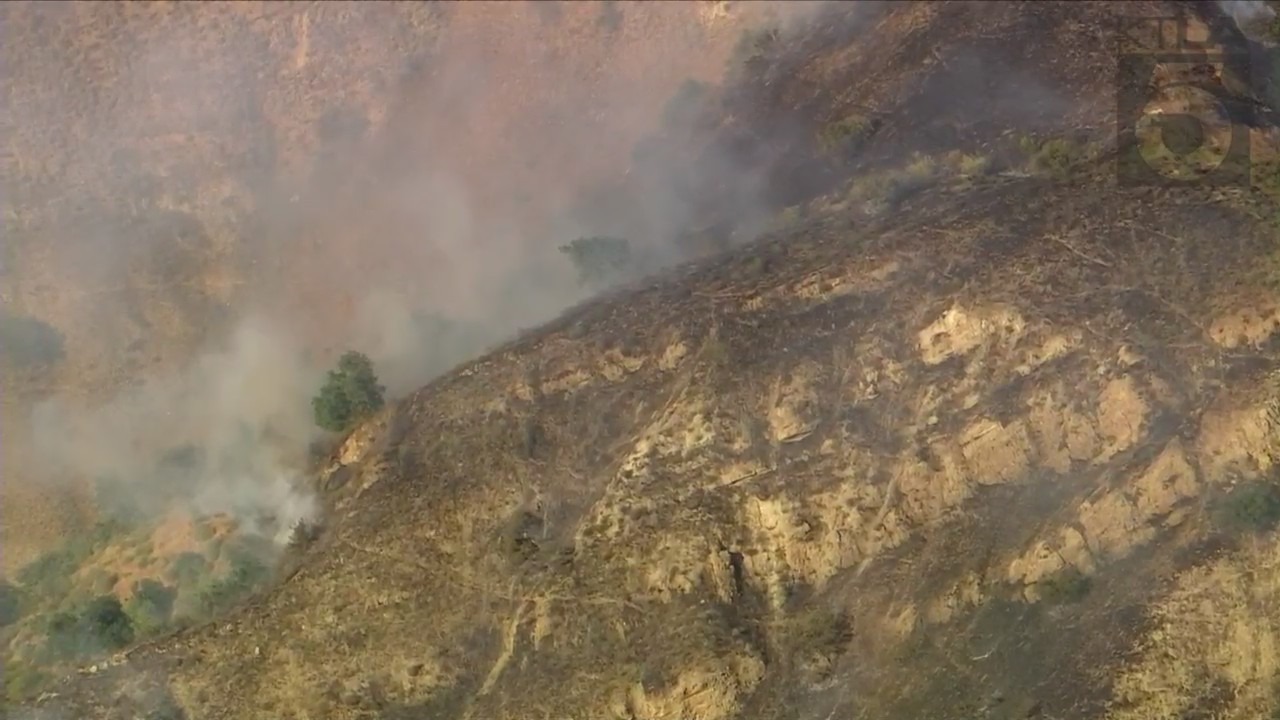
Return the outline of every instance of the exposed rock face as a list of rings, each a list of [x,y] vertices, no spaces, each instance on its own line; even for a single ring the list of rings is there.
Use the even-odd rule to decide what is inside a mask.
[[[893,718],[990,702],[1015,714],[1034,708],[1065,717],[1163,718],[1210,706],[1223,717],[1252,718],[1274,704],[1276,536],[1225,531],[1207,509],[1234,486],[1272,476],[1280,453],[1280,388],[1275,331],[1247,354],[1219,342],[1208,329],[1255,313],[1272,298],[1234,285],[1227,302],[1215,290],[1221,277],[1248,277],[1251,258],[1275,237],[1234,209],[1246,197],[1170,202],[1159,192],[1110,188],[1100,176],[1093,187],[1029,179],[919,197],[891,222],[852,229],[839,216],[821,217],[752,250],[783,259],[767,279],[744,276],[750,255],[713,263],[581,311],[422,390],[352,437],[341,453],[346,482],[332,494],[332,531],[298,574],[259,604],[134,662],[158,671],[194,718],[357,717],[431,711],[447,717],[825,717],[831,712]],[[1162,276],[1140,272],[1156,249],[1131,242],[1130,228],[1181,228],[1183,247],[1231,238],[1209,263]],[[1106,220],[1079,216],[1092,264],[1053,241],[1060,206],[1105,208]],[[1083,597],[1062,605],[1063,577],[1081,577]],[[1178,297],[1169,290],[1202,282],[1204,295]],[[809,290],[818,277],[841,293],[819,297]],[[1179,246],[1139,230],[1167,257]],[[979,252],[995,236],[1005,251],[997,256]],[[947,250],[935,246],[938,227],[948,228]]]
[[[1241,488],[1272,487],[1280,459],[1280,324],[1274,322],[1275,201],[1255,188],[1134,188],[1115,183],[1115,165],[1097,161],[1063,174],[954,177],[894,200],[891,211],[868,216],[841,196],[814,203],[798,222],[730,255],[688,266],[581,308],[415,392],[354,433],[317,485],[327,489],[328,531],[286,583],[235,615],[142,649],[90,683],[68,684],[61,700],[83,717],[113,717],[145,705],[120,687],[167,693],[193,718],[583,718],[729,720],[784,718],[1260,718],[1276,712],[1280,665],[1280,539],[1274,529],[1239,527],[1221,513]],[[997,12],[1003,27],[1038,27],[1050,36],[1108,11],[1028,4]],[[886,14],[919,52],[952,4]],[[834,47],[807,66],[838,65]]]

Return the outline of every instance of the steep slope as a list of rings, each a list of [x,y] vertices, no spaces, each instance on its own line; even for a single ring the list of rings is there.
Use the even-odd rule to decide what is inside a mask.
[[[907,207],[909,219],[851,229],[843,215],[824,216],[743,256],[585,310],[416,394],[347,441],[342,460],[321,479],[335,505],[328,534],[279,590],[222,623],[166,642],[123,667],[132,674],[163,666],[174,695],[193,717],[818,717],[913,717],[989,703],[990,716],[1102,717],[1106,699],[1124,700],[1113,717],[1180,717],[1190,709],[1246,719],[1274,706],[1277,536],[1223,528],[1209,511],[1234,487],[1274,475],[1279,404],[1276,294],[1246,280],[1277,238],[1240,209],[1245,193],[1121,191],[1103,178],[1081,186],[1037,179],[1001,181],[951,197],[932,192]]]
[[[275,590],[224,620],[137,649],[64,684],[38,706],[88,719],[157,715],[196,718],[890,718],[1261,718],[1277,712],[1279,615],[1280,305],[1274,124],[1256,121],[1253,186],[1135,187],[1117,182],[1117,156],[1097,127],[1108,92],[1105,56],[1070,55],[1023,67],[1049,95],[1098,100],[1061,124],[1023,144],[1025,108],[991,113],[970,140],[929,140],[912,159],[908,133],[849,150],[815,193],[761,240],[586,305],[421,389],[351,435],[316,482],[329,507],[326,530]],[[858,31],[814,38],[786,75],[743,87],[813,95],[815,107],[837,108],[848,85],[799,82],[827,62],[831,78],[882,77],[886,103],[918,97],[901,87],[930,87],[955,57],[921,69],[901,58],[980,28],[972,4],[884,6],[875,20],[884,52],[867,56]],[[1030,47],[1100,37],[1115,4],[995,4],[991,10]],[[768,182],[796,172],[784,154],[757,154],[747,164]],[[817,146],[826,118],[811,109],[795,116],[794,142]],[[962,123],[968,110],[946,102],[931,124]],[[706,220],[734,207],[711,193]],[[708,129],[712,143],[735,129],[727,122]],[[905,101],[899,111],[904,123],[921,110]],[[1180,6],[1150,3],[1152,14]]]
[[[517,315],[491,292],[522,264],[567,196],[624,167],[626,149],[657,120],[662,104],[686,78],[718,79],[741,28],[774,4],[751,4],[728,12],[718,4],[488,3],[15,3],[0,6],[5,151],[0,173],[5,224],[4,265],[0,288],[5,310],[50,322],[66,339],[66,358],[48,373],[3,372],[5,566],[10,572],[79,518],[66,507],[44,508],[29,488],[40,481],[23,449],[31,444],[25,421],[32,399],[52,393],[93,405],[146,376],[180,365],[249,309],[272,314],[304,335],[318,357],[350,340],[362,302],[374,289],[452,314]]]

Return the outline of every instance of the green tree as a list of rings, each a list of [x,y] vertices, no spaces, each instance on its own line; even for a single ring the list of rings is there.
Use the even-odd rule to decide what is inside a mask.
[[[176,598],[176,590],[153,579],[145,579],[135,583],[132,595],[126,609],[138,629],[145,634],[152,634],[161,630],[170,622]]]
[[[560,252],[568,256],[576,268],[581,282],[586,285],[597,286],[605,284],[621,276],[629,269],[631,262],[631,249],[627,239],[608,236],[581,237],[559,248]]]
[[[339,432],[347,430],[360,420],[374,413],[384,405],[385,388],[378,383],[371,360],[365,354],[349,350],[340,357],[336,369],[329,371],[326,382],[312,402],[315,421],[318,426],[328,431]]]
[[[228,553],[227,558],[230,567],[227,573],[220,577],[211,579],[198,590],[197,600],[199,612],[206,617],[218,615],[245,600],[264,587],[271,578],[271,569],[253,553],[240,550],[234,550]]]
[[[57,657],[68,658],[74,656],[118,649],[133,642],[135,635],[132,621],[117,598],[112,595],[102,595],[91,600],[77,612],[60,611],[50,618],[46,628],[50,651]]]

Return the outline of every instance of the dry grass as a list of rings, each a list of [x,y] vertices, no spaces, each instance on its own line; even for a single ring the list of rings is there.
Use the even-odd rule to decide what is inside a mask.
[[[1178,576],[1170,596],[1153,610],[1158,625],[1142,644],[1143,653],[1135,665],[1118,675],[1115,706],[1108,716],[1109,720],[1178,720],[1190,716],[1212,717],[1224,720],[1249,720],[1272,716],[1277,710],[1275,689],[1280,679],[1280,542],[1275,536],[1248,541],[1239,552]]]
[[[1224,298],[1271,297],[1248,276],[1274,235],[1227,192],[1114,187],[1077,170],[1078,148],[1049,140],[1031,146],[1027,162],[1058,178],[989,177],[980,156],[925,152],[855,181],[841,202],[807,212],[797,226],[727,261],[694,265],[631,293],[582,308],[420,391],[396,408],[403,434],[370,425],[368,448],[388,440],[387,452],[353,453],[347,482],[332,495],[333,526],[287,583],[221,621],[144,648],[98,686],[66,686],[67,702],[130,699],[112,690],[113,674],[156,678],[193,712],[215,717],[355,720],[373,715],[506,718],[587,716],[713,720],[785,717],[819,698],[830,715],[917,718],[980,709],[994,691],[1036,694],[1008,714],[1100,717],[1112,679],[1119,675],[1117,719],[1153,718],[1223,701],[1200,692],[1206,683],[1231,688],[1229,704],[1206,709],[1258,718],[1275,677],[1276,547],[1270,535],[1249,536],[1235,556],[1195,554],[1208,534],[1201,493],[1261,457],[1258,414],[1248,407],[1211,428],[1212,406],[1229,390],[1256,399],[1259,367],[1279,364],[1274,345],[1228,349],[1205,332]],[[1031,575],[1072,601],[1027,605],[1020,594]],[[905,201],[910,211],[867,219],[849,200]],[[912,5],[899,16],[918,24],[954,5]],[[880,72],[864,90],[892,98],[895,72]],[[973,28],[958,21],[930,37],[974,41]],[[1063,566],[1085,557],[1093,593]],[[997,20],[1043,4],[996,4]],[[215,534],[208,555],[221,567],[226,539]],[[1196,462],[1167,462],[1180,441]],[[529,418],[540,428],[537,452],[529,452]],[[1140,616],[1145,607],[1163,624],[1153,633]],[[867,39],[873,44],[903,40],[886,31]]]

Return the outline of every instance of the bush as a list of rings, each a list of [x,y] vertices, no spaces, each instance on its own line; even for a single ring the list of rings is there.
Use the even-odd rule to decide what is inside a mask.
[[[5,698],[9,702],[17,703],[34,699],[41,692],[48,681],[49,677],[32,664],[10,657],[5,660],[3,669]]]
[[[1055,605],[1075,603],[1084,599],[1092,588],[1092,582],[1090,578],[1079,570],[1073,567],[1069,567],[1040,581],[1037,586],[1041,600],[1048,604]]]
[[[127,529],[126,525],[111,521],[96,522],[89,530],[69,538],[58,548],[42,555],[19,570],[15,578],[34,599],[59,599],[67,595],[72,586],[71,577],[84,563],[92,555]]]
[[[0,578],[0,627],[6,627],[18,621],[22,617],[23,605],[23,599],[21,590],[7,580]]]
[[[200,578],[206,573],[208,562],[203,554],[191,551],[187,551],[175,557],[167,571],[167,575],[179,585],[190,586],[197,584]]]
[[[289,551],[298,552],[304,551],[320,538],[322,529],[319,524],[305,519],[300,519],[292,526],[287,545]]]
[[[65,356],[64,339],[61,333],[50,325],[33,317],[13,315],[5,311],[0,311],[0,356],[6,363],[21,369],[49,366],[58,362]]]
[[[172,616],[177,593],[175,589],[152,579],[147,579],[136,582],[126,610],[139,630],[144,634],[153,634],[160,631],[167,626]]]
[[[606,283],[625,273],[631,262],[630,244],[626,239],[607,236],[593,236],[575,239],[571,243],[561,246],[558,250],[570,258],[578,272],[579,278],[584,285],[594,286]]]
[[[818,144],[823,152],[832,155],[840,155],[856,151],[862,147],[866,141],[879,127],[878,123],[859,114],[851,114],[822,127],[818,134]]]
[[[270,569],[262,562],[251,555],[236,553],[230,558],[231,568],[226,575],[212,580],[199,590],[196,609],[203,615],[210,616],[220,614],[237,604],[247,599],[263,586],[270,577]]]
[[[112,595],[102,595],[91,600],[77,612],[59,612],[50,617],[46,629],[49,650],[56,658],[67,658],[119,649],[133,642],[135,635],[132,621],[117,598]]]
[[[317,396],[312,400],[315,422],[320,428],[334,432],[342,432],[351,428],[355,423],[379,410],[384,404],[384,387],[378,384],[371,360],[360,352],[348,351],[340,358],[336,369],[329,371],[327,380]]]
[[[1265,532],[1274,528],[1280,523],[1280,483],[1265,481],[1252,481],[1236,487],[1218,502],[1216,515],[1220,524],[1229,531]]]
[[[1035,173],[1061,178],[1070,174],[1076,167],[1090,158],[1091,148],[1070,138],[1053,138],[1041,141],[1029,136],[1019,137],[1019,148],[1028,158],[1028,166]]]

